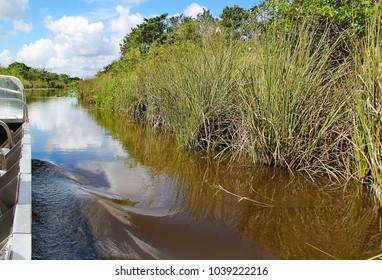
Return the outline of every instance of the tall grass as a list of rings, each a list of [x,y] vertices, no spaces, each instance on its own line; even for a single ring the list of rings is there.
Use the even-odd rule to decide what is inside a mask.
[[[368,20],[367,31],[365,40],[359,43],[354,58],[354,72],[351,108],[354,132],[353,138],[356,176],[364,181],[364,183],[371,184],[379,198],[381,198],[382,172],[382,60],[382,13],[380,12]]]
[[[343,143],[343,138],[333,133],[343,123],[345,101],[336,89],[338,82],[343,75],[343,67],[338,67],[331,59],[334,46],[327,46],[325,35],[319,42],[315,41],[313,28],[307,26],[289,33],[273,33],[267,34],[254,42],[254,50],[248,58],[247,66],[243,72],[243,83],[241,88],[242,112],[245,119],[248,138],[247,152],[254,161],[269,165],[282,166],[291,169],[305,169],[311,171],[324,171],[335,175],[341,173],[339,169],[344,164],[337,153]]]
[[[175,46],[166,51],[165,59],[159,55],[145,68],[145,82],[148,93],[147,99],[148,107],[147,117],[151,123],[159,123],[171,131],[174,135],[178,144],[193,149],[213,150],[217,148],[226,147],[233,138],[234,129],[230,129],[234,126],[237,109],[237,82],[239,74],[237,63],[237,50],[231,46],[225,44],[221,36],[216,35],[199,45],[187,46],[187,48]]]
[[[381,12],[368,22],[366,41],[353,43],[356,47],[350,51],[353,55],[342,61],[333,61],[336,45],[330,45],[326,34],[317,40],[314,27],[306,25],[296,27],[293,31],[285,32],[273,30],[244,42],[226,42],[223,34],[215,33],[205,37],[202,42],[185,42],[153,48],[132,70],[116,73],[107,73],[82,83],[80,96],[100,108],[124,112],[171,133],[179,146],[197,150],[218,151],[231,151],[232,158],[243,157],[260,164],[279,166],[292,170],[304,170],[311,173],[324,173],[336,178],[355,178],[372,184],[376,194],[380,199],[382,170],[381,148],[382,121],[381,93],[382,89],[381,36]]]
[[[136,89],[136,78],[132,75],[128,75],[114,76],[106,74],[107,75],[100,75],[95,79],[89,79],[82,82],[79,87],[79,93],[81,98],[101,109],[113,111],[122,111],[131,114],[138,105],[139,100]]]

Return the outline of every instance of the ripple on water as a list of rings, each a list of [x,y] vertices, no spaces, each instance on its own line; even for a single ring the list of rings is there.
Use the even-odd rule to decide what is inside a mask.
[[[100,254],[95,250],[94,243],[94,239],[88,227],[86,219],[81,212],[81,204],[92,198],[85,196],[79,191],[79,183],[73,180],[61,169],[54,165],[47,162],[33,159],[32,164],[33,169],[32,214],[33,219],[32,226],[32,259],[101,259]]]

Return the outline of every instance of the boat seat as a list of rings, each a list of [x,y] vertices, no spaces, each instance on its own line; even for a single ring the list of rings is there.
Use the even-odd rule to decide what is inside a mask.
[[[0,209],[1,213],[5,213],[7,211],[15,205],[17,201],[17,197],[19,181],[19,176],[16,176],[15,178],[10,181],[7,185],[0,190]]]
[[[5,148],[7,145],[8,140],[2,145],[5,146],[0,148],[0,177],[4,175],[4,173],[7,169],[7,167],[12,166],[21,158],[22,146],[22,138],[23,134],[22,131],[22,127],[21,127],[13,134],[16,136],[13,140],[13,144],[12,148]]]
[[[14,133],[11,129],[12,140],[13,138],[13,144],[14,144],[22,140],[23,134],[23,130],[19,128]],[[1,148],[5,149],[9,149],[8,140],[5,140],[1,146]]]
[[[18,176],[20,172],[20,168],[19,161],[17,161],[14,165],[7,169],[0,178],[0,190],[2,189],[11,181],[16,177],[18,177]]]
[[[0,217],[0,243],[1,243],[5,240],[11,235],[11,231],[13,223],[14,217],[14,213],[15,207],[14,207],[10,209]]]
[[[7,208],[5,204],[0,200],[0,216],[1,218],[2,214],[6,212],[7,210]]]
[[[18,141],[12,148],[13,149],[8,150],[5,154],[6,165],[9,167],[9,166],[13,166],[21,157],[22,151],[22,141]]]
[[[0,177],[2,177],[5,173],[7,169],[7,160],[4,152],[3,150],[5,149],[0,148]]]
[[[13,144],[13,138],[11,130],[8,125],[8,124],[0,120],[0,130],[1,128],[0,135],[2,140],[0,148],[4,148],[8,146],[10,149]],[[11,143],[8,142],[12,141],[11,142]]]
[[[23,136],[23,127],[22,123],[7,123],[0,120],[0,136],[1,141],[0,144],[0,148],[12,148],[9,146],[13,145],[18,142],[22,140]],[[11,145],[9,143],[9,138],[11,138]]]

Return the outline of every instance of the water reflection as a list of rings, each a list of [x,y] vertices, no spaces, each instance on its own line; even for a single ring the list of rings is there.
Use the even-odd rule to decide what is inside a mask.
[[[127,198],[135,203],[136,207],[142,208],[159,209],[170,209],[176,204],[171,193],[174,188],[172,181],[164,176],[152,176],[149,168],[140,165],[127,168],[126,165],[120,162],[94,162],[84,161],[84,162],[77,164],[78,172],[84,173],[86,170],[92,173],[94,177],[87,183],[93,186],[97,185],[105,191]],[[100,186],[99,182],[103,181],[108,183]]]
[[[330,185],[323,179],[312,182],[307,176],[290,174],[281,170],[249,166],[244,163],[229,164],[201,154],[188,153],[176,148],[171,138],[137,123],[121,115],[113,115],[84,108],[74,97],[43,97],[33,93],[29,98],[33,144],[33,157],[51,161],[73,172],[76,181],[75,186],[91,196],[79,196],[71,199],[83,199],[79,207],[94,241],[92,245],[102,258],[139,259],[161,258],[174,259],[329,259],[333,258],[348,259],[364,259],[379,254],[382,250],[381,215],[368,195],[359,191],[358,186]],[[231,193],[264,203],[273,207],[265,207],[230,194]],[[213,186],[222,186],[227,192],[219,190]]]
[[[98,112],[94,114],[96,122],[108,129],[113,136],[119,139],[130,155],[128,166],[143,165],[152,167],[152,176],[165,176],[172,179],[175,184],[176,196],[181,202],[182,211],[189,213],[193,221],[207,221],[211,224],[223,225],[255,241],[256,246],[261,245],[272,256],[279,259],[363,259],[379,254],[382,249],[381,214],[374,206],[373,200],[365,193],[359,193],[359,186],[349,184],[339,185],[331,184],[324,179],[312,181],[308,176],[294,175],[278,169],[254,167],[239,163],[232,165],[214,160],[209,157],[198,154],[185,153],[176,148],[170,138],[143,126],[131,123],[129,119]],[[216,184],[222,186],[230,192],[274,206],[269,208],[265,208],[215,189]],[[114,123],[113,119],[121,120]]]
[[[53,162],[67,166],[72,166],[84,158],[89,159],[106,160],[110,159],[113,160],[115,156],[125,156],[125,152],[121,148],[119,144],[110,137],[107,137],[107,132],[94,123],[89,115],[78,103],[76,98],[72,96],[61,98],[62,92],[57,95],[50,96],[56,91],[46,91],[30,91],[27,96],[31,118],[30,119],[30,124],[34,146],[33,147],[33,157],[49,160]]]

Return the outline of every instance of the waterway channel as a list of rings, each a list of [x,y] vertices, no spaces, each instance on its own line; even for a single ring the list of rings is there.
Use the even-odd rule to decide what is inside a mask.
[[[30,112],[33,166],[32,195],[33,208],[32,247],[34,259],[334,259],[365,259],[382,253],[382,218],[371,197],[358,186],[349,183],[336,184],[325,178],[311,180],[309,176],[290,173],[279,169],[252,166],[242,163],[230,164],[199,153],[186,152],[176,147],[171,138],[135,122],[125,116],[94,111],[81,104],[73,93],[54,91],[29,91],[27,99]]]

